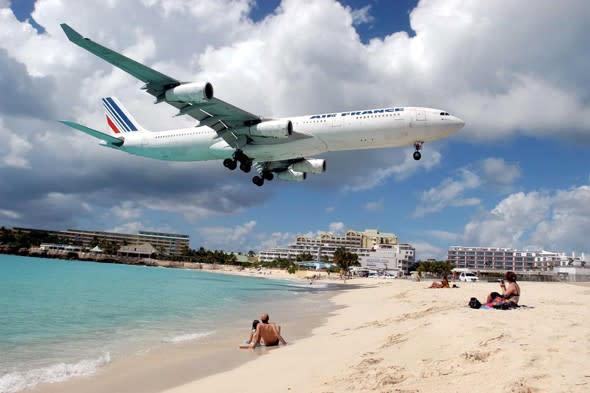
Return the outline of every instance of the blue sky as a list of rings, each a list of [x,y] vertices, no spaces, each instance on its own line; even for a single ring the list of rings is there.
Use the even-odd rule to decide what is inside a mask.
[[[586,1],[574,2],[556,11],[549,2],[534,2],[536,7],[521,4],[506,11],[501,1],[491,5],[470,1],[461,6],[452,1],[341,1],[292,2],[231,2],[223,8],[212,3],[173,24],[164,15],[176,13],[162,0],[150,8],[137,7],[136,29],[128,31],[115,22],[128,5],[109,8],[96,1],[78,10],[76,3],[58,5],[40,1],[32,14],[34,1],[11,1],[13,14],[2,14],[0,34],[14,34],[0,46],[0,70],[22,83],[3,86],[4,91],[15,91],[10,102],[0,100],[0,134],[7,142],[0,167],[5,184],[0,186],[0,224],[61,229],[69,228],[132,231],[140,229],[172,231],[191,235],[191,246],[243,251],[291,243],[297,234],[372,228],[397,234],[400,241],[415,244],[419,258],[444,257],[449,245],[500,246],[588,252],[590,247],[584,234],[590,229],[590,114],[586,69],[590,62],[589,45],[575,38],[590,32],[583,18],[590,14]],[[65,117],[93,126],[101,123],[100,97],[116,93],[146,127],[158,129],[193,123],[186,119],[172,119],[173,111],[151,104],[135,80],[94,59],[65,40],[57,25],[64,20],[85,34],[178,78],[206,77],[215,85],[217,96],[253,112],[269,115],[293,115],[388,105],[441,107],[466,120],[466,127],[450,138],[424,146],[420,164],[409,161],[413,148],[327,154],[328,172],[308,177],[305,183],[272,182],[259,189],[250,183],[250,176],[222,169],[220,162],[171,164],[106,151],[84,136],[64,129],[54,122]],[[507,32],[506,25],[526,14],[531,22]],[[545,22],[568,17],[569,27],[555,30]],[[42,27],[31,31],[21,28],[32,16]],[[111,22],[93,23],[93,12]],[[194,38],[176,45],[188,30]],[[267,48],[257,54],[249,47]]]

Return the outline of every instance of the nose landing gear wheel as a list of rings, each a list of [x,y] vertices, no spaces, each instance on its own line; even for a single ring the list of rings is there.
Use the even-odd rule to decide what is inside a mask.
[[[259,187],[261,187],[264,183],[264,179],[258,176],[254,176],[252,179],[252,182]]]
[[[413,159],[417,161],[421,159],[421,154],[419,151],[421,150],[423,142],[419,141],[418,141],[414,143],[416,151],[413,154]]]

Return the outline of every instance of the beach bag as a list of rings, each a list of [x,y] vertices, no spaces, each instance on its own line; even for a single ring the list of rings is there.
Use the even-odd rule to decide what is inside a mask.
[[[472,297],[469,302],[468,304],[470,308],[477,309],[479,309],[481,306],[481,304],[477,298],[473,297]]]

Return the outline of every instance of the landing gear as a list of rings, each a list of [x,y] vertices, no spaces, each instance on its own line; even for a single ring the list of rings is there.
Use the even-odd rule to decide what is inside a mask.
[[[265,171],[263,172],[262,173],[262,178],[269,181],[273,180],[274,176],[275,175],[271,172],[269,171]]]
[[[262,178],[258,176],[254,176],[252,179],[252,182],[259,187],[261,187],[264,183],[264,178]]]
[[[413,158],[417,161],[421,159],[421,154],[419,150],[421,150],[423,142],[415,142],[415,146],[416,150],[413,154]]]
[[[230,158],[223,160],[223,165],[227,168],[231,170],[235,170],[237,166],[237,161],[232,159],[228,159]]]
[[[249,173],[251,169],[252,165],[251,162],[241,162],[240,165],[240,170],[241,170],[246,173]]]
[[[252,160],[247,156],[240,150],[237,150],[234,154],[234,161],[236,161],[240,163],[240,170],[241,170],[246,173],[249,173],[252,167]],[[225,166],[225,162],[224,160],[224,164]]]

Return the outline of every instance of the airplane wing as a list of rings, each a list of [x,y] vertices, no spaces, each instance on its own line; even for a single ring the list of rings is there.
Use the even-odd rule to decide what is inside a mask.
[[[69,121],[60,120],[60,122],[72,128],[76,129],[94,137],[106,142],[106,145],[110,147],[118,147],[123,146],[124,140],[104,133],[100,131],[92,129],[77,123]]]
[[[115,66],[146,83],[142,88],[155,97],[157,103],[164,101],[180,110],[177,115],[188,115],[199,121],[199,125],[206,125],[213,129],[232,147],[242,147],[238,145],[247,138],[239,133],[238,129],[254,125],[259,123],[263,120],[258,116],[236,107],[217,98],[213,97],[202,102],[188,98],[187,100],[177,99],[173,101],[166,99],[166,93],[172,89],[185,83],[157,71],[84,37],[68,25],[62,22],[61,26],[70,41]]]

